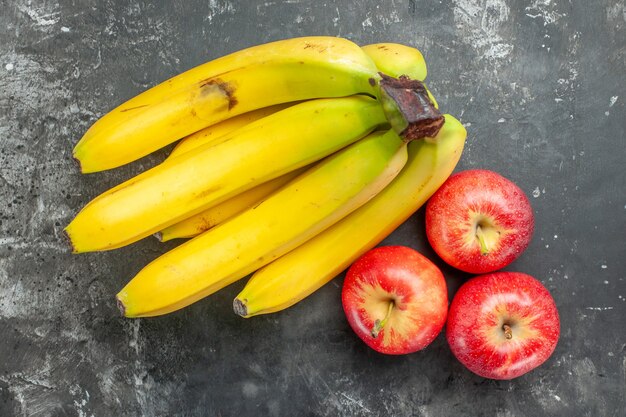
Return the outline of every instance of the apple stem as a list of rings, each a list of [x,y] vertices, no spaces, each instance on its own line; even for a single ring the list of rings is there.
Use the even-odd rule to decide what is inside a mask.
[[[511,327],[507,324],[504,324],[502,328],[504,332],[505,338],[509,340],[512,339],[513,336]]]
[[[486,255],[489,253],[489,249],[487,243],[485,239],[485,235],[480,225],[478,225],[476,229],[476,236],[479,242],[481,251],[481,255]]]
[[[373,329],[371,330],[371,334],[373,338],[376,338],[387,322],[391,314],[393,308],[395,304],[393,300],[389,302],[389,304],[386,316],[382,320],[378,319],[375,321]]]

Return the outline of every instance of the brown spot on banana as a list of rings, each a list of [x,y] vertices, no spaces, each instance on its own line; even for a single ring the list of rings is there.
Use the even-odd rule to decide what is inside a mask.
[[[202,216],[201,220],[201,224],[199,224],[196,228],[197,233],[202,233],[211,229],[217,225],[217,224]]]
[[[200,82],[200,86],[201,94],[209,94],[217,89],[223,96],[227,98],[228,102],[228,110],[231,110],[238,102],[238,101],[235,95],[236,88],[231,83],[223,81],[219,78],[211,78]]]
[[[127,108],[120,110],[120,112],[126,112],[138,109],[149,106],[148,104],[143,104],[145,105],[141,105],[133,107]]]
[[[309,42],[305,42],[304,45],[304,49],[314,48],[316,51],[320,53],[323,53],[329,48],[325,45],[323,45]]]

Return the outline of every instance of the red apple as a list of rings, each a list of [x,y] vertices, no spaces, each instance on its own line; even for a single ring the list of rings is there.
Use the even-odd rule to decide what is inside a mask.
[[[454,297],[450,307],[447,323],[446,337],[453,353],[460,362],[477,375],[487,378],[504,380],[518,377],[532,370],[546,361],[555,349],[560,333],[559,317],[555,303],[547,289],[536,279],[526,274],[514,272],[498,272],[472,278],[462,285]]]
[[[451,176],[430,199],[426,208],[426,227],[427,237],[435,252],[449,265],[469,273],[479,274],[496,271],[511,263],[528,247],[534,230],[534,215],[528,199],[522,190],[515,184],[497,173],[486,170],[467,170]]]
[[[448,304],[446,283],[440,270],[429,260],[413,249],[402,246],[387,246],[376,248],[367,252],[352,265],[347,272],[342,291],[342,303],[349,324],[356,333],[368,346],[381,353],[399,355],[421,350],[431,343],[441,331],[445,322]]]

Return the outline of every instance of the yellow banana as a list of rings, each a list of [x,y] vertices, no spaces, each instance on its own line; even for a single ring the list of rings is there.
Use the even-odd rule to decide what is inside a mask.
[[[305,298],[339,274],[360,256],[380,242],[408,218],[434,193],[453,171],[461,155],[466,136],[465,128],[453,116],[445,115],[446,121],[436,138],[409,143],[409,161],[392,183],[366,204],[320,234],[279,258],[256,272],[235,299],[233,305],[235,312],[243,317],[247,317],[279,311],[289,307]]]
[[[126,317],[139,317],[161,315],[184,307],[208,295],[241,278],[306,241],[365,203],[391,182],[405,164],[407,155],[405,142],[390,130],[385,133],[376,132],[325,159],[256,206],[168,252],[145,267],[117,294],[118,304]]]
[[[188,238],[193,237],[211,228],[260,201],[274,191],[281,187],[302,172],[304,168],[301,168],[247,190],[219,204],[170,226],[155,234],[155,236],[159,241],[164,242],[178,238]],[[239,115],[203,129],[181,140],[172,151],[165,162],[184,153],[208,144],[214,146],[226,140],[229,134],[251,123],[285,108],[292,104],[279,104]]]
[[[395,43],[377,43],[360,47],[371,59],[378,70],[390,76],[397,77],[404,75],[422,81],[426,78],[427,70],[426,63],[422,54],[418,49]],[[170,158],[209,142],[215,144],[220,142],[215,140],[245,125],[287,107],[291,103],[286,103],[259,109],[231,118],[203,129],[181,140],[170,154]],[[436,104],[434,97],[430,96],[431,100]]]
[[[305,168],[300,168],[257,186],[231,198],[196,215],[190,217],[170,226],[155,234],[158,239],[163,242],[178,238],[188,238],[196,236],[214,227],[246,209],[255,205],[303,172]]]
[[[156,234],[161,241],[165,241],[177,238],[186,238],[195,236],[222,222],[226,219],[259,201],[267,195],[284,184],[281,177],[253,188],[236,196],[225,202],[171,226]],[[427,74],[426,65],[423,56],[419,50],[396,43],[380,43],[363,46],[363,50],[372,60],[378,69],[389,75],[396,77],[406,75],[413,79],[423,80]],[[171,158],[202,144],[209,143],[215,144],[220,142],[223,135],[244,125],[274,112],[287,105],[277,105],[268,108],[264,108],[231,118],[197,132],[182,140],[174,149],[169,158]],[[432,101],[436,104],[434,98],[430,96]]]
[[[219,144],[226,139],[228,134],[253,122],[289,107],[292,103],[285,103],[259,109],[230,118],[216,124],[209,126],[182,139],[173,149],[168,158],[172,158],[180,155],[186,152],[209,143],[213,145]]]
[[[332,37],[303,37],[284,40],[248,48],[217,59],[190,70],[158,85],[119,106],[98,120],[84,135],[74,149],[74,155],[84,173],[99,171],[116,167],[137,159],[205,127],[239,114],[275,104],[321,97],[339,97],[362,93],[377,96],[377,70],[368,56],[355,44],[345,39]]]
[[[305,168],[302,168],[256,186],[202,212],[185,219],[154,234],[157,239],[163,242],[178,238],[189,238],[197,235],[209,229],[258,202],[265,197],[288,182]],[[203,129],[182,139],[172,151],[165,162],[184,153],[208,144],[214,146],[226,140],[229,134],[249,124],[290,106],[292,104],[279,104],[239,115]]]
[[[370,57],[375,64],[378,70],[390,76],[398,77],[404,75],[417,80],[424,81],[427,75],[427,68],[426,63],[422,54],[418,49],[395,43],[377,43],[364,46],[362,46],[362,50]]]
[[[96,198],[83,208],[66,229],[75,253],[117,248],[153,234],[181,220],[222,202],[250,188],[320,159],[356,141],[378,127],[386,125],[387,121],[377,101],[364,95],[340,98],[312,100],[298,104],[252,123],[230,134],[227,141],[215,146],[206,145],[176,157],[133,178]]]

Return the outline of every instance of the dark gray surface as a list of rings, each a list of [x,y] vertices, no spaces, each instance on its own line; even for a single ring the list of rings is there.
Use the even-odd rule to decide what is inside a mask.
[[[626,388],[626,204],[624,112],[626,60],[624,0],[586,2],[558,0],[507,1],[499,0],[353,2],[257,1],[199,1],[153,2],[95,1],[75,2],[0,0],[0,416],[285,416],[308,415],[349,416],[624,416]],[[518,183],[529,195],[536,214],[536,235],[526,254],[508,268],[535,275],[551,290],[561,313],[562,335],[555,353],[541,368],[512,382],[487,381],[467,372],[452,356],[442,335],[425,351],[401,357],[384,357],[368,349],[350,330],[340,308],[341,276],[304,302],[279,314],[244,320],[231,313],[231,300],[244,283],[238,283],[174,315],[150,320],[121,319],[112,296],[146,263],[170,247],[149,239],[119,251],[71,256],[60,238],[62,229],[80,208],[99,193],[164,158],[163,151],[130,166],[102,174],[81,176],[70,159],[71,149],[92,122],[114,106],[162,80],[212,58],[252,45],[282,38],[315,34],[339,35],[361,44],[391,40],[421,48],[429,65],[428,82],[443,110],[459,117],[468,127],[468,143],[458,169],[493,168]],[[409,245],[423,252],[443,268],[452,295],[466,276],[441,265],[424,241],[423,212],[419,212],[384,242]]]

